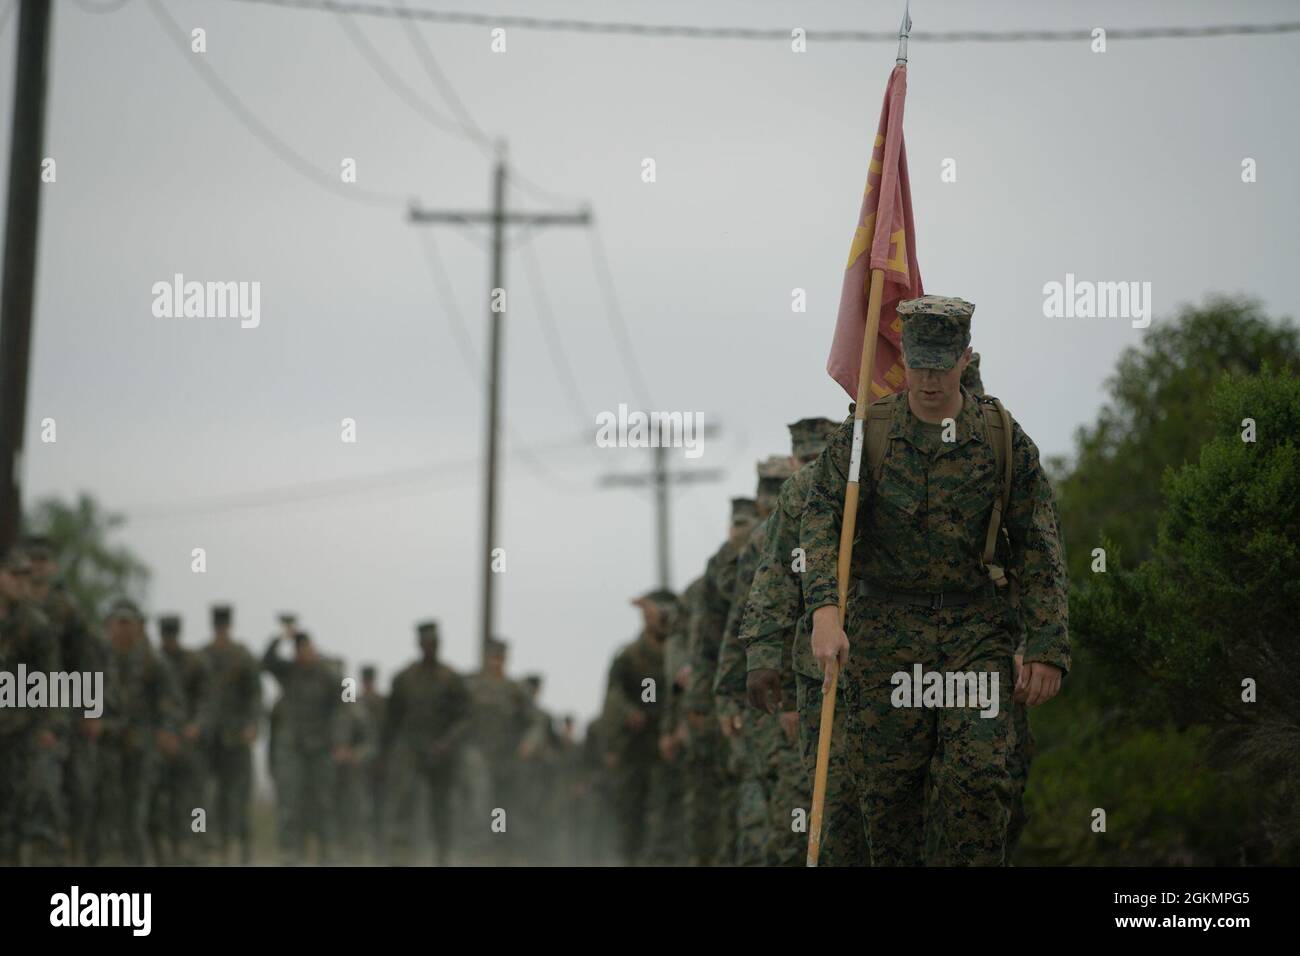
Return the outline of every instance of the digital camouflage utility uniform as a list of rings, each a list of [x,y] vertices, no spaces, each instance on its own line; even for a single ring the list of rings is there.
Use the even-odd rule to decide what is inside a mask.
[[[621,836],[622,859],[625,865],[638,865],[646,862],[647,836],[663,824],[651,818],[651,794],[655,765],[659,762],[658,739],[662,706],[656,690],[664,685],[664,647],[643,631],[639,637],[619,650],[610,666],[602,720],[609,732],[605,745],[608,752],[616,756],[611,791]],[[654,681],[655,694],[650,696],[646,680]]]
[[[279,638],[272,638],[262,658],[262,668],[274,677],[283,693],[278,703],[279,721],[275,737],[279,837],[282,859],[290,864],[304,860],[309,834],[316,836],[319,862],[330,862],[335,840],[333,796],[335,792],[334,751],[343,745],[346,728],[342,711],[342,672],[335,662],[320,656],[307,661],[282,657],[278,652]]]
[[[981,560],[987,526],[1001,484],[983,416],[974,397],[963,390],[963,407],[955,422],[955,441],[944,441],[940,425],[928,426],[911,413],[905,393],[875,403],[890,410],[889,443],[878,482],[864,468],[852,568],[854,588],[845,629],[852,647],[846,673],[857,683],[860,744],[867,758],[866,793],[872,863],[879,865],[919,865],[924,859],[925,783],[932,756],[943,750],[936,776],[946,847],[945,862],[961,865],[1003,865],[1013,794],[1012,660],[1022,619],[1026,632],[1025,660],[1069,668],[1064,567],[1051,490],[1033,443],[1013,422],[1012,441],[1013,484],[1005,524],[1011,545],[1007,570],[1020,580],[1020,617],[1002,592],[995,591]],[[805,597],[809,611],[837,603],[836,568],[843,501],[853,439],[852,425],[842,426],[816,464],[800,535],[808,562]],[[892,706],[893,675],[919,665],[927,672],[998,675],[998,716],[984,718],[976,707],[922,708]],[[963,323],[943,317],[935,325],[942,331]],[[914,367],[945,367],[920,361]]]
[[[251,853],[250,807],[252,780],[251,744],[242,737],[247,726],[256,727],[262,716],[261,691],[258,662],[244,645],[232,639],[223,644],[214,641],[200,651],[211,675],[213,700],[211,728],[204,746],[208,774],[209,829],[215,833],[217,848],[223,857],[232,838],[240,844],[242,858],[247,862]]]
[[[39,775],[43,755],[50,755],[58,745],[61,712],[47,706],[18,708],[16,700],[5,700],[0,709],[0,865],[17,865],[23,845],[27,843],[49,843],[54,839],[53,820],[42,814],[33,814],[33,806],[40,794]],[[9,691],[16,696],[27,692],[27,688],[17,686],[20,664],[30,674],[39,672],[47,675],[59,669],[58,647],[46,616],[30,601],[5,601],[0,608],[0,670],[10,681]]]
[[[422,782],[428,785],[431,828],[438,865],[448,864],[453,830],[451,800],[459,750],[469,728],[471,697],[465,679],[442,663],[419,660],[406,667],[394,678],[386,709],[383,737],[385,774],[387,842],[392,861],[405,864],[410,858],[416,830],[417,785]]]
[[[169,667],[180,696],[179,740],[177,753],[161,755],[158,784],[154,793],[154,806],[151,815],[151,833],[156,857],[162,863],[183,863],[192,860],[195,838],[192,831],[193,811],[202,806],[203,765],[200,742],[210,729],[212,719],[209,671],[198,651],[178,647],[174,653],[164,648],[159,653],[160,660]],[[184,730],[191,726],[198,729],[199,740],[191,740]]]
[[[99,740],[100,776],[98,836],[108,863],[139,865],[145,861],[150,812],[160,772],[160,734],[177,742],[183,715],[180,691],[171,670],[151,647],[142,631],[129,648],[110,645],[104,682],[106,696],[102,735]]]
[[[736,753],[729,740],[721,735],[718,724],[718,710],[713,688],[724,631],[734,594],[739,544],[730,536],[707,563],[690,638],[691,677],[685,703],[688,715],[694,715],[699,728],[692,727],[691,773],[694,780],[694,792],[690,808],[692,833],[714,833],[712,865],[735,865],[737,857],[736,809],[739,801]],[[734,498],[732,502],[732,534],[734,538],[747,533],[748,526],[757,521],[755,501],[749,498]]]

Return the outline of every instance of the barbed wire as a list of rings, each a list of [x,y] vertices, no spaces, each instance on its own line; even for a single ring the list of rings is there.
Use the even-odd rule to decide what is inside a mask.
[[[467,26],[508,27],[536,30],[592,34],[760,41],[788,41],[793,27],[763,28],[602,21],[420,9],[351,0],[232,0],[238,3]],[[1300,32],[1300,20],[1267,24],[1224,24],[1188,27],[1167,26],[1106,28],[1107,40],[1180,39],[1277,34]],[[1056,30],[1001,30],[911,31],[910,41],[924,43],[1001,42],[1053,42],[1090,40],[1094,27]],[[898,42],[897,30],[877,31],[837,29],[806,29],[805,36],[811,42]]]

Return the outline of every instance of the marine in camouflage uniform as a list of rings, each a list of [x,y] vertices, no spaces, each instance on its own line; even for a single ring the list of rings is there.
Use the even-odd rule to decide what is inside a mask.
[[[208,780],[209,829],[215,831],[216,848],[220,861],[225,862],[231,838],[239,843],[240,862],[251,863],[250,805],[252,793],[252,747],[262,715],[261,689],[258,663],[247,647],[231,637],[232,611],[226,604],[212,607],[213,640],[200,652],[211,673],[213,703],[211,728],[204,743]]]
[[[659,824],[652,816],[652,786],[659,761],[659,730],[663,706],[658,694],[665,684],[664,659],[668,606],[673,597],[669,592],[653,592],[633,601],[643,612],[643,629],[640,635],[617,652],[609,668],[603,718],[610,732],[605,742],[607,763],[614,777],[613,795],[619,828],[622,862],[626,865],[639,865],[648,862],[648,836]]]
[[[1002,865],[1005,861],[1012,794],[1014,655],[1021,619],[1026,629],[1025,682],[1030,706],[1052,697],[1070,663],[1063,556],[1056,525],[1052,492],[1033,444],[1017,423],[1012,425],[1013,481],[1005,521],[1010,547],[1007,568],[1020,582],[1020,617],[983,563],[984,540],[1001,482],[983,411],[969,391],[951,392],[969,356],[970,303],[928,295],[899,305],[910,391],[875,403],[889,419],[888,444],[878,480],[865,470],[852,567],[855,596],[848,604],[847,646],[838,627],[836,570],[842,509],[853,441],[852,427],[842,426],[818,460],[800,534],[808,560],[804,602],[814,613],[814,652],[848,657],[846,670],[860,694],[858,735],[869,765],[865,783],[872,865],[919,865],[924,859],[925,787],[932,756],[943,751],[936,779],[947,862],[959,865]],[[926,708],[896,707],[891,702],[898,672],[910,675],[915,664],[927,672],[997,675],[997,716],[984,717],[977,707]],[[914,405],[936,416],[955,393],[962,400],[955,419],[931,425],[917,416]]]
[[[527,812],[522,806],[519,783],[519,747],[531,724],[531,705],[524,687],[506,676],[508,644],[499,638],[491,638],[485,650],[484,669],[465,679],[471,702],[468,738],[481,762],[485,779],[477,789],[480,803],[473,808],[470,832],[489,860],[500,862],[518,862],[523,848],[509,822],[518,811]],[[497,833],[492,829],[498,809],[505,811],[505,831]]]
[[[49,749],[39,748],[34,756],[27,814],[29,825],[35,835],[33,864],[54,865],[64,861],[66,851],[76,848],[76,859],[84,860],[86,828],[78,819],[75,845],[71,831],[72,819],[69,814],[72,781],[69,763],[75,740],[83,737],[84,708],[62,710],[55,719],[57,746]],[[51,639],[55,642],[59,671],[89,673],[102,670],[102,655],[92,654],[97,649],[78,608],[57,580],[58,568],[53,542],[43,536],[27,536],[21,548],[31,570],[26,582],[29,598],[49,621]],[[77,812],[93,813],[93,800],[86,799],[76,802]],[[82,783],[81,794],[94,795]]]
[[[774,456],[758,464],[757,511],[760,521],[751,531],[737,558],[735,589],[727,619],[713,689],[720,711],[739,715],[739,732],[728,738],[736,751],[740,774],[737,813],[737,862],[741,866],[789,865],[797,855],[798,835],[792,831],[795,810],[807,806],[800,793],[780,792],[779,777],[782,761],[798,759],[775,715],[745,705],[746,669],[745,651],[739,640],[739,630],[755,573],[768,536],[769,521],[775,509],[781,484],[794,472],[788,456]],[[780,818],[774,832],[772,818]]]
[[[1007,861],[1011,861],[1028,820],[1024,796],[1034,753],[1034,741],[1029,725],[1028,708],[1025,703],[1013,697],[1012,712],[1014,743],[1008,762],[1013,784],[1011,816],[1008,827],[1007,848]],[[976,351],[961,375],[961,383],[974,398],[981,399],[986,396],[980,369],[980,354]],[[941,824],[932,824],[928,819],[927,828],[936,832],[927,833],[927,847],[934,846],[937,854],[942,852]],[[1019,639],[1014,661],[1017,676],[1022,666],[1025,647],[1025,634],[1023,622],[1019,622]],[[1054,517],[1059,537],[1062,528],[1056,508],[1056,502],[1053,498]],[[1003,525],[1001,537],[1006,538],[1006,529]],[[942,760],[939,753],[935,761]],[[932,778],[936,776],[932,765]]]
[[[588,722],[581,746],[579,781],[576,790],[578,796],[580,840],[579,862],[588,865],[606,865],[614,859],[616,838],[614,775],[617,768],[609,766],[611,747],[606,744],[610,737],[604,713]]]
[[[334,846],[334,762],[344,745],[344,729],[341,670],[335,662],[320,656],[309,634],[298,630],[293,636],[294,654],[292,661],[279,655],[280,635],[271,639],[261,660],[262,669],[274,677],[281,689],[280,720],[276,741],[278,771],[277,798],[282,862],[293,865],[305,860],[309,835],[315,834],[319,863],[331,863]]]
[[[713,689],[724,632],[735,591],[736,561],[742,544],[758,519],[756,504],[753,498],[733,498],[731,502],[731,523],[728,538],[707,563],[701,590],[692,615],[689,648],[691,672],[685,703],[691,734],[690,750],[693,785],[689,827],[695,836],[713,834],[712,854],[708,858],[709,865],[734,866],[737,852],[736,808],[738,804],[739,769],[729,735],[736,731],[736,709],[720,714]],[[697,843],[697,857],[706,851]]]
[[[341,709],[340,745],[334,755],[333,797],[334,819],[334,838],[342,860],[354,866],[366,859],[365,851],[370,835],[369,795],[366,768],[372,761],[380,746],[381,728],[372,725],[359,698],[345,697]]]
[[[180,646],[181,620],[176,614],[159,617],[160,658],[169,668],[180,695],[179,743],[175,753],[162,754],[150,823],[155,859],[162,864],[188,864],[194,860],[192,831],[193,811],[202,806],[202,768],[201,741],[212,725],[210,673],[198,652]]]
[[[280,740],[283,723],[284,699],[282,695],[272,703],[267,712],[267,755],[268,769],[276,794],[283,793],[285,789],[285,783],[282,778],[282,749]],[[283,612],[277,616],[281,627],[280,636],[292,643],[298,630],[296,614]],[[277,800],[276,811],[276,827],[278,832],[283,830],[282,818],[284,810],[282,802]],[[278,639],[274,634],[270,640],[274,641]]]
[[[682,744],[683,804],[686,839],[686,861],[697,866],[712,865],[717,854],[717,795],[722,786],[721,763],[717,755],[720,734],[714,717],[692,713],[688,700],[694,671],[691,657],[692,637],[696,632],[705,580],[702,574],[683,591],[681,636],[685,643],[682,653],[682,663],[675,671],[670,689],[671,716]]]
[[[184,719],[181,695],[172,670],[151,647],[144,631],[144,619],[135,603],[123,599],[114,603],[106,624],[109,647],[104,683],[106,700],[100,744],[101,777],[98,827],[107,862],[137,866],[145,863],[149,832],[149,817],[160,772],[160,759],[174,757],[180,749],[179,733]]]
[[[746,651],[750,703],[757,709],[779,715],[783,732],[794,726],[796,737],[794,745],[779,751],[776,780],[786,793],[773,807],[772,826],[781,828],[782,838],[773,845],[778,851],[774,864],[801,865],[806,857],[807,831],[791,828],[791,807],[810,809],[821,702],[821,680],[807,644],[799,548],[799,530],[812,473],[809,466],[819,456],[837,423],[815,417],[790,424],[793,463],[800,469],[781,486],[775,511],[769,519],[765,544],[760,555],[737,639]],[[853,711],[843,700],[851,691],[850,682],[841,677],[825,798],[820,866],[866,866],[868,857],[858,782],[861,776],[848,767],[857,752],[846,744],[845,720]]]
[[[663,636],[663,681],[655,686],[661,705],[657,730],[657,760],[652,764],[647,805],[647,832],[644,859],[648,865],[683,865],[689,860],[688,829],[685,825],[685,794],[686,776],[683,750],[687,734],[678,677],[685,671],[687,649],[686,620],[680,599],[668,590],[655,590],[639,599],[641,607],[652,604],[656,627]]]
[[[22,861],[24,846],[39,845],[47,855],[55,850],[54,820],[36,809],[45,794],[41,771],[59,751],[62,713],[50,706],[18,707],[16,700],[4,700],[0,710],[0,865],[15,865]],[[48,619],[29,598],[28,580],[31,570],[26,556],[15,548],[0,563],[0,669],[17,685],[19,666],[24,666],[28,675],[39,672],[48,675],[59,670],[58,647]],[[23,694],[28,688],[13,686],[15,694]]]
[[[366,665],[361,668],[362,690],[357,703],[362,710],[370,738],[374,741],[374,747],[363,755],[361,765],[365,795],[366,826],[373,857],[379,855],[384,839],[383,825],[385,806],[383,734],[386,723],[387,699],[378,689],[376,669],[373,665]]]
[[[466,681],[438,659],[440,640],[437,622],[427,621],[417,625],[417,638],[422,657],[395,675],[387,705],[383,735],[383,749],[386,773],[388,845],[392,862],[403,865],[409,863],[416,827],[417,786],[422,782],[428,785],[432,829],[437,865],[448,865],[453,830],[451,797],[459,749],[469,728],[471,699]]]

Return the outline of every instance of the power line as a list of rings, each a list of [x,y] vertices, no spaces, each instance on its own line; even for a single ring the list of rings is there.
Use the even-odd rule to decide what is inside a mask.
[[[543,274],[531,243],[522,243],[522,252],[537,315],[549,357],[557,375],[557,380],[565,393],[577,423],[583,423],[589,419],[589,406],[584,400],[572,368],[568,360],[543,281]]]
[[[259,507],[292,504],[377,490],[398,488],[412,484],[426,484],[453,471],[475,465],[477,458],[467,458],[381,474],[351,478],[327,479],[282,487],[216,496],[185,502],[174,502],[152,507],[121,509],[133,520],[146,520],[172,518],[183,515],[214,514]]]
[[[401,18],[401,24],[410,44],[426,73],[433,82],[443,100],[460,119],[462,131],[490,156],[494,152],[494,147],[491,139],[476,122],[465,106],[463,101],[439,66],[436,58],[410,16]],[[410,13],[404,6],[398,6],[403,13]]]
[[[470,112],[448,77],[441,68],[431,48],[411,17],[402,17],[402,26],[410,44],[426,73],[433,82],[443,100],[461,119],[460,130],[469,141],[480,148],[487,156],[494,157],[496,152],[495,138],[488,135]],[[516,170],[512,170],[511,181],[544,203],[563,205],[577,204],[546,189]],[[421,11],[411,11],[402,4],[398,9],[405,13],[417,13]]]
[[[350,0],[235,0],[259,5],[471,26],[510,27],[558,32],[712,39],[790,41],[792,28],[758,28],[602,21],[414,9]],[[1107,39],[1182,39],[1240,35],[1262,35],[1300,32],[1300,20],[1266,24],[1227,24],[1192,27],[1107,28]],[[1092,39],[1092,28],[1054,30],[1011,30],[911,31],[910,41],[925,43],[1076,41]],[[833,29],[804,31],[809,42],[898,42],[898,30],[878,31]]]
[[[605,250],[604,242],[598,222],[594,221],[589,231],[589,244],[598,286],[605,300],[604,312],[609,324],[626,374],[634,390],[646,409],[652,408],[649,391],[637,360],[636,355],[617,295]]]
[[[459,135],[463,132],[456,121],[444,115],[421,97],[392,69],[353,21],[342,13],[335,18],[338,24],[372,69],[399,99],[428,122],[443,131]]]
[[[426,263],[443,306],[442,310],[462,358],[472,378],[479,381],[485,373],[485,369],[470,336],[467,325],[457,303],[450,280],[430,230],[421,230]],[[532,468],[538,477],[562,493],[569,494],[585,493],[585,486],[564,478],[553,472],[521,437],[511,423],[507,422],[506,431],[513,451]]]
[[[205,57],[192,55],[185,33],[165,9],[159,0],[148,0],[148,4],[163,30],[177,45],[183,56],[227,108],[265,146],[284,163],[315,184],[354,201],[376,206],[395,206],[406,205],[402,197],[370,190],[355,184],[344,183],[337,176],[319,169],[282,140],[251,111],[208,63]]]

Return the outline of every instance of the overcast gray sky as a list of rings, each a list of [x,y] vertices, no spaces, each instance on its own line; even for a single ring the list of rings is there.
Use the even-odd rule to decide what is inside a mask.
[[[413,622],[437,616],[451,664],[477,665],[483,380],[457,350],[448,309],[458,310],[480,355],[485,346],[487,259],[482,233],[435,226],[431,233],[452,277],[454,304],[439,295],[404,200],[441,208],[483,208],[491,171],[482,150],[427,123],[381,80],[331,14],[218,0],[164,0],[180,26],[207,30],[207,53],[179,52],[143,0],[101,16],[60,0],[54,18],[46,153],[57,161],[57,182],[44,187],[25,467],[28,497],[86,491],[133,518],[120,535],[154,570],[148,609],[183,612],[191,645],[206,640],[209,602],[235,602],[237,631],[260,651],[277,609],[293,608],[328,652],[379,663],[386,678],[414,652]],[[722,539],[729,496],[751,492],[754,459],[788,448],[786,423],[810,415],[842,416],[848,400],[823,370],[893,45],[760,42],[507,31],[507,53],[492,53],[486,26],[421,25],[423,40],[481,128],[508,138],[512,163],[554,194],[591,202],[654,409],[700,412],[723,429],[697,461],[674,454],[675,468],[725,468],[725,481],[688,486],[674,497],[673,584],[684,586]],[[919,259],[927,291],[975,301],[974,339],[989,390],[1004,400],[1046,454],[1068,452],[1073,429],[1094,419],[1115,356],[1145,333],[1122,319],[1044,319],[1042,285],[1065,278],[1151,281],[1157,322],[1213,290],[1257,296],[1276,315],[1296,314],[1297,35],[1113,42],[1103,55],[1073,43],[912,43],[906,123]],[[505,414],[511,425],[502,488],[499,632],[513,643],[512,671],[544,671],[546,705],[587,716],[598,707],[608,658],[638,627],[628,599],[654,583],[653,522],[648,494],[596,488],[598,475],[649,468],[649,452],[594,447],[595,415],[623,404],[644,408],[621,365],[583,229],[545,229],[531,238],[564,351],[577,376],[582,417],[557,377],[522,246],[508,256]],[[409,0],[407,6],[592,19],[784,28],[894,30],[902,3],[691,0],[497,3]],[[944,2],[916,0],[915,30],[1128,27],[1293,20],[1294,2]],[[243,330],[236,319],[156,319],[151,286],[179,272],[194,280],[261,282],[261,326]],[[393,205],[367,205],[312,181],[277,158],[214,95],[189,60],[202,58],[265,126],[325,175],[336,179],[344,156],[358,160],[359,187],[395,197]],[[397,74],[439,112],[449,112],[399,23],[357,16],[353,21]],[[12,102],[14,20],[0,39],[0,97]],[[39,442],[39,421],[56,419],[58,443]],[[207,574],[190,572],[192,548],[207,549]],[[1242,158],[1258,161],[1258,183],[1241,183]],[[340,441],[341,419],[357,420],[358,442]],[[807,289],[808,312],[791,312],[793,288]],[[957,182],[940,182],[943,159],[956,160]],[[640,180],[645,157],[657,161],[657,183]],[[544,207],[515,190],[521,208]]]

